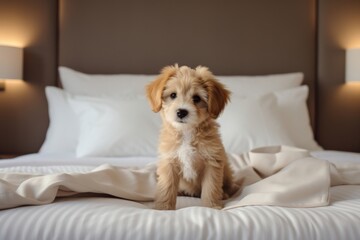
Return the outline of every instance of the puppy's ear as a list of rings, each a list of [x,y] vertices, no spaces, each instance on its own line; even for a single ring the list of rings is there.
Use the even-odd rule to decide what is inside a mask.
[[[167,80],[175,74],[178,67],[179,66],[176,65],[172,66],[167,66],[163,68],[160,75],[153,81],[148,85],[146,89],[147,97],[150,103],[151,107],[154,112],[158,112],[161,110],[162,104],[162,93],[165,87]]]
[[[230,91],[227,90],[223,84],[219,82],[215,79],[209,79],[207,80],[208,92],[208,110],[212,118],[216,119],[223,110],[225,106],[230,100]]]
[[[216,80],[216,79],[213,74],[209,71],[207,67],[198,66],[195,70],[199,78],[201,78],[204,83],[204,86],[208,94],[208,113],[209,111],[211,117],[215,119],[216,119],[223,110],[226,104],[229,102],[230,98],[230,91],[226,89],[224,85]]]

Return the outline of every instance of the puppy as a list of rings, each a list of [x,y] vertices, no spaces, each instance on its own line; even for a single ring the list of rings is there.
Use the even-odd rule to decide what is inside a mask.
[[[199,66],[194,69],[184,66],[173,65],[165,67],[157,78],[147,86],[147,96],[153,111],[160,112],[163,120],[163,126],[160,134],[159,157],[157,172],[158,180],[155,201],[155,209],[172,210],[176,208],[176,198],[178,194],[200,197],[204,206],[219,209],[223,208],[222,199],[232,194],[235,190],[233,184],[232,175],[218,130],[219,126],[215,120],[222,111],[229,100],[230,93],[222,84],[218,82],[208,68]]]

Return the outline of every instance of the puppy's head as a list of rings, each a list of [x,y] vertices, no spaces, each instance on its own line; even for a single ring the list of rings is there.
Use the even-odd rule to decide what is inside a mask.
[[[222,111],[229,100],[230,93],[222,84],[218,82],[210,71],[205,67],[199,66],[194,69],[184,66],[173,65],[165,67],[157,78],[147,86],[147,96],[153,111],[156,112],[162,111],[163,118],[176,128],[180,128],[193,127],[198,125],[204,121],[210,118],[216,119]]]

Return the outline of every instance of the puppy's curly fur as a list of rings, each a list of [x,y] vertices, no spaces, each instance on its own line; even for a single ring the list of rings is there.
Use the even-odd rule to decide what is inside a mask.
[[[169,210],[175,209],[177,195],[181,194],[200,197],[205,206],[219,209],[223,207],[222,200],[237,191],[233,182],[232,175],[218,130],[219,126],[215,120],[223,110],[229,99],[230,93],[213,75],[206,67],[199,66],[194,69],[184,66],[173,65],[165,67],[157,78],[147,86],[147,96],[153,111],[160,112],[163,120],[163,125],[160,136],[159,157],[157,172],[158,178],[155,206],[156,209]]]

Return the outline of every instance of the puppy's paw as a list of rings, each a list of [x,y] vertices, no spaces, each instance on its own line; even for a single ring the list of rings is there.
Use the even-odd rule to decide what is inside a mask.
[[[211,208],[219,210],[223,209],[224,205],[222,204],[218,205],[215,205],[211,207]]]
[[[175,210],[175,205],[173,204],[171,204],[167,202],[162,202],[156,201],[155,204],[154,209],[159,210]]]
[[[217,201],[215,202],[204,202],[204,205],[207,207],[220,210],[224,207],[224,205],[220,200],[219,202]]]
[[[236,193],[240,194],[241,193],[240,189],[241,191],[241,185],[239,185],[235,183],[233,184],[229,187],[225,188],[223,194],[223,200],[226,200],[230,198]]]
[[[223,195],[222,199],[225,200],[229,199],[230,197],[230,195],[228,193],[224,192],[223,191]]]

